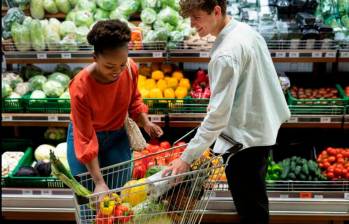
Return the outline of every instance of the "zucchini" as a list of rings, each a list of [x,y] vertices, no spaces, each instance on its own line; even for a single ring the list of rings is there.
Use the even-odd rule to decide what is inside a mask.
[[[299,175],[300,180],[305,181],[307,179],[306,175],[302,174]]]
[[[288,166],[287,166],[283,167],[283,168],[281,176],[281,179],[284,180],[286,179],[290,170],[290,167]]]
[[[315,174],[317,169],[317,165],[316,162],[312,161],[314,160],[310,160],[309,159],[308,164],[309,171],[314,173]]]
[[[288,178],[292,180],[295,180],[296,179],[296,175],[292,172],[291,171],[288,175]]]
[[[296,163],[293,159],[290,163],[290,171],[294,172],[296,167]]]

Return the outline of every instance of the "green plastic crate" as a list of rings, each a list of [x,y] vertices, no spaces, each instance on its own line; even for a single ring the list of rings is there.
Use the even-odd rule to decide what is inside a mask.
[[[26,98],[24,99],[26,106],[26,111],[32,113],[70,113],[70,99],[55,98],[51,98],[35,99]]]
[[[143,99],[144,103],[149,106],[149,113],[152,114],[156,114],[177,113],[206,113],[207,111],[207,107],[209,100],[210,99],[199,99],[188,97],[187,98],[181,99],[170,98],[152,99],[154,98]]]
[[[290,90],[287,91],[288,104],[291,105],[296,105],[313,106],[311,105],[325,106],[332,105],[343,106],[347,105],[348,99],[346,99],[343,89],[341,89],[340,85],[337,84],[336,86],[340,98],[330,99],[299,99],[292,96]]]
[[[32,145],[32,144],[31,140],[25,139],[2,139],[1,144],[2,153],[6,152],[7,151],[25,151],[28,147]],[[4,176],[2,176],[1,181],[1,185],[2,187],[6,187],[8,186],[8,182],[9,176],[11,173],[11,171],[8,175]],[[20,158],[23,159],[23,156]],[[18,162],[19,163],[21,160]]]
[[[22,98],[2,98],[2,112],[5,113],[24,113],[25,111],[25,106]]]
[[[64,188],[65,186],[62,181],[61,181],[54,177],[18,177],[13,175],[17,173],[17,171],[23,166],[31,166],[34,160],[34,152],[32,148],[31,147],[26,150],[24,155],[14,170],[9,176],[7,184],[7,186],[14,187],[18,187],[49,188]]]

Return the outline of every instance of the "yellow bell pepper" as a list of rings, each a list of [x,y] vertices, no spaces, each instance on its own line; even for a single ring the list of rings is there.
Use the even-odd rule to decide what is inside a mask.
[[[104,215],[108,216],[112,215],[115,207],[115,200],[112,200],[109,196],[105,196],[103,199],[103,200],[100,204],[100,212]]]

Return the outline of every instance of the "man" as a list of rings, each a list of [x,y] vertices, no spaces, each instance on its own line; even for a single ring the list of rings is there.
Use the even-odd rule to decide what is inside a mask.
[[[225,153],[233,145],[220,137],[222,133],[243,144],[243,148],[231,158],[226,169],[226,173],[230,190],[232,194],[237,211],[243,224],[263,224],[269,222],[269,213],[268,198],[266,193],[265,178],[268,157],[271,147],[275,144],[278,131],[282,123],[291,116],[286,102],[267,46],[263,37],[246,24],[233,20],[226,15],[226,0],[180,0],[181,14],[185,17],[190,17],[192,27],[195,27],[201,37],[211,34],[217,37],[210,53],[210,61],[208,67],[209,80],[212,93],[209,104],[209,111],[194,137],[189,143],[181,158],[176,160],[165,170],[165,174],[171,171],[175,174],[186,172],[193,161],[201,156],[204,150],[211,146],[216,141],[213,151],[219,153]],[[228,156],[222,156],[226,160]]]

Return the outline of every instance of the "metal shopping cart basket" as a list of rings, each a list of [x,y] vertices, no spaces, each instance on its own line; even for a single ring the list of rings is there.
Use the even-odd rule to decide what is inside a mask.
[[[204,155],[193,163],[190,171],[182,174],[163,177],[161,171],[151,176],[137,180],[131,180],[134,165],[140,162],[159,156],[163,158],[172,157],[183,145],[168,149],[168,150],[151,154],[141,158],[135,159],[101,169],[101,171],[108,185],[110,185],[110,180],[115,188],[109,191],[91,195],[85,200],[75,197],[76,215],[76,219],[78,223],[115,224],[121,223],[144,224],[179,224],[200,223],[208,202],[215,188],[215,182],[221,178],[224,174],[226,165],[229,159],[225,163],[220,155],[215,155],[209,152],[205,152]],[[77,175],[80,183],[90,189],[94,189],[92,178],[88,173]],[[105,177],[112,174],[114,178]]]

